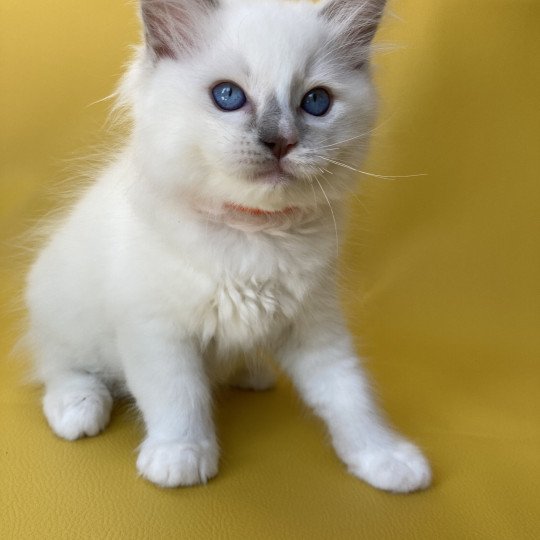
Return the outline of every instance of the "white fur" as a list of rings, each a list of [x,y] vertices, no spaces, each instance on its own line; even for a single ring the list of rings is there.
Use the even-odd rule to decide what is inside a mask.
[[[390,430],[377,411],[339,311],[335,280],[336,235],[341,231],[343,201],[355,174],[331,161],[358,164],[374,117],[375,99],[367,66],[353,70],[333,46],[338,33],[312,3],[230,2],[205,15],[197,30],[197,42],[177,58],[156,58],[148,48],[140,50],[123,83],[121,101],[132,113],[134,128],[124,150],[83,195],[42,250],[29,275],[26,299],[30,313],[30,339],[35,352],[37,374],[45,384],[44,412],[55,433],[67,439],[96,435],[109,421],[112,385],[126,384],[143,415],[147,431],[136,465],[141,475],[161,486],[189,485],[205,481],[217,473],[218,449],[211,416],[211,384],[234,373],[239,386],[262,389],[273,385],[273,374],[261,363],[262,351],[270,352],[290,376],[307,402],[328,425],[336,451],[352,473],[381,489],[407,492],[429,485],[430,468],[418,449]],[[313,86],[330,87],[336,100],[326,117],[306,117],[304,138],[282,162],[294,182],[255,181],[252,177],[257,164],[243,162],[246,149],[264,166],[273,160],[246,126],[271,95],[277,96],[285,119],[301,113],[294,104]],[[223,114],[212,102],[209,89],[220,80],[233,80],[246,90],[249,104],[241,111]],[[266,210],[294,210],[256,216],[234,210],[230,203]],[[239,353],[252,361],[245,367],[233,360]],[[193,0],[167,0],[181,3],[187,14]]]

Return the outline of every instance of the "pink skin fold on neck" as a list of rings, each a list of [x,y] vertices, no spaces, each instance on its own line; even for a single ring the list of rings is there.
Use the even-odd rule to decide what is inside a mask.
[[[224,209],[252,216],[265,216],[269,217],[273,216],[288,215],[297,211],[298,207],[290,206],[283,209],[274,211],[257,208],[248,207],[235,203],[226,202],[223,206]]]

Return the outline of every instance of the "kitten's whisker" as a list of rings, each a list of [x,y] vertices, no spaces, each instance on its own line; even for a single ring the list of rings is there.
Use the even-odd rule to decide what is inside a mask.
[[[315,210],[318,206],[318,202],[315,190],[313,184],[313,175],[309,174],[311,175],[308,175],[308,184],[310,185],[313,195],[314,204],[314,208]]]
[[[359,197],[357,193],[345,182],[341,181],[337,181],[337,179],[333,179],[332,182],[333,184],[337,184],[338,187],[345,190],[356,199],[356,200],[367,214],[369,214],[369,211],[365,204]],[[329,181],[327,179],[323,177],[322,180],[326,180]]]
[[[331,144],[318,147],[318,149],[321,149],[333,147],[359,138],[365,135],[367,135],[371,132],[365,132],[367,133],[362,133],[354,137],[349,138],[341,141],[336,142]]]
[[[118,93],[119,92],[115,91],[110,94],[102,98],[90,103],[85,106],[88,108],[111,99],[114,99],[118,97]]]
[[[392,119],[393,115],[389,115],[386,119],[380,121],[373,126],[370,130],[363,132],[356,137],[351,138],[341,142],[335,143],[334,142],[334,146],[361,137],[373,134],[375,132],[380,129],[387,124]],[[333,145],[329,145],[325,146],[317,147],[321,149],[326,148],[333,146]],[[320,141],[323,143],[330,140],[330,137]]]
[[[339,257],[339,237],[338,232],[337,223],[333,209],[329,199],[322,185],[316,175],[315,174],[315,179],[321,190],[325,198],[330,210],[334,224],[336,240],[336,257]]]
[[[315,156],[330,162],[334,164],[345,168],[368,176],[389,180],[403,178],[410,178],[414,177],[427,176],[427,174],[423,173],[408,175],[397,175],[389,176],[376,174],[361,170],[344,163],[319,155]]]

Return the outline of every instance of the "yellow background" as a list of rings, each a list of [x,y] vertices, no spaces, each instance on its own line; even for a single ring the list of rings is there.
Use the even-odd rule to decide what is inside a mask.
[[[21,385],[21,365],[7,359],[21,318],[15,302],[22,280],[19,234],[56,203],[47,198],[52,186],[72,177],[82,164],[74,157],[88,154],[106,138],[107,103],[90,104],[110,94],[138,33],[133,5],[124,0],[62,1],[3,0],[0,6],[1,154],[0,207],[0,292],[3,305],[0,377],[0,538],[485,538],[520,539],[540,537],[540,217],[540,1],[531,0],[397,0],[391,4],[396,17],[387,17],[378,39],[398,46],[377,58],[377,76],[384,106],[366,171],[388,175],[427,174],[407,179],[383,180],[365,179],[359,197],[352,199],[353,217],[343,259],[344,295],[350,322],[387,410],[397,426],[423,446],[434,464],[435,486],[423,493],[403,497],[380,493],[347,475],[329,446],[320,423],[307,414],[285,382],[272,393],[252,394],[223,391],[216,409],[223,454],[220,475],[206,486],[165,492],[135,478],[134,451],[142,431],[129,407],[118,406],[109,429],[100,437],[69,444],[54,438],[40,413],[39,390]]]

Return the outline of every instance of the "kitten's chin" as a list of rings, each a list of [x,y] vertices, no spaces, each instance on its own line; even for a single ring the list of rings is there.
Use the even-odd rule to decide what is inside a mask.
[[[303,181],[306,176],[305,172],[300,170],[291,162],[286,159],[280,162],[276,162],[270,166],[262,168],[258,170],[247,172],[246,177],[251,181],[272,186],[281,186],[285,187],[292,184]]]
[[[250,180],[251,180],[272,186],[285,186],[297,180],[291,173],[287,172],[280,168],[274,168],[270,170],[261,171],[257,172],[251,176]]]

